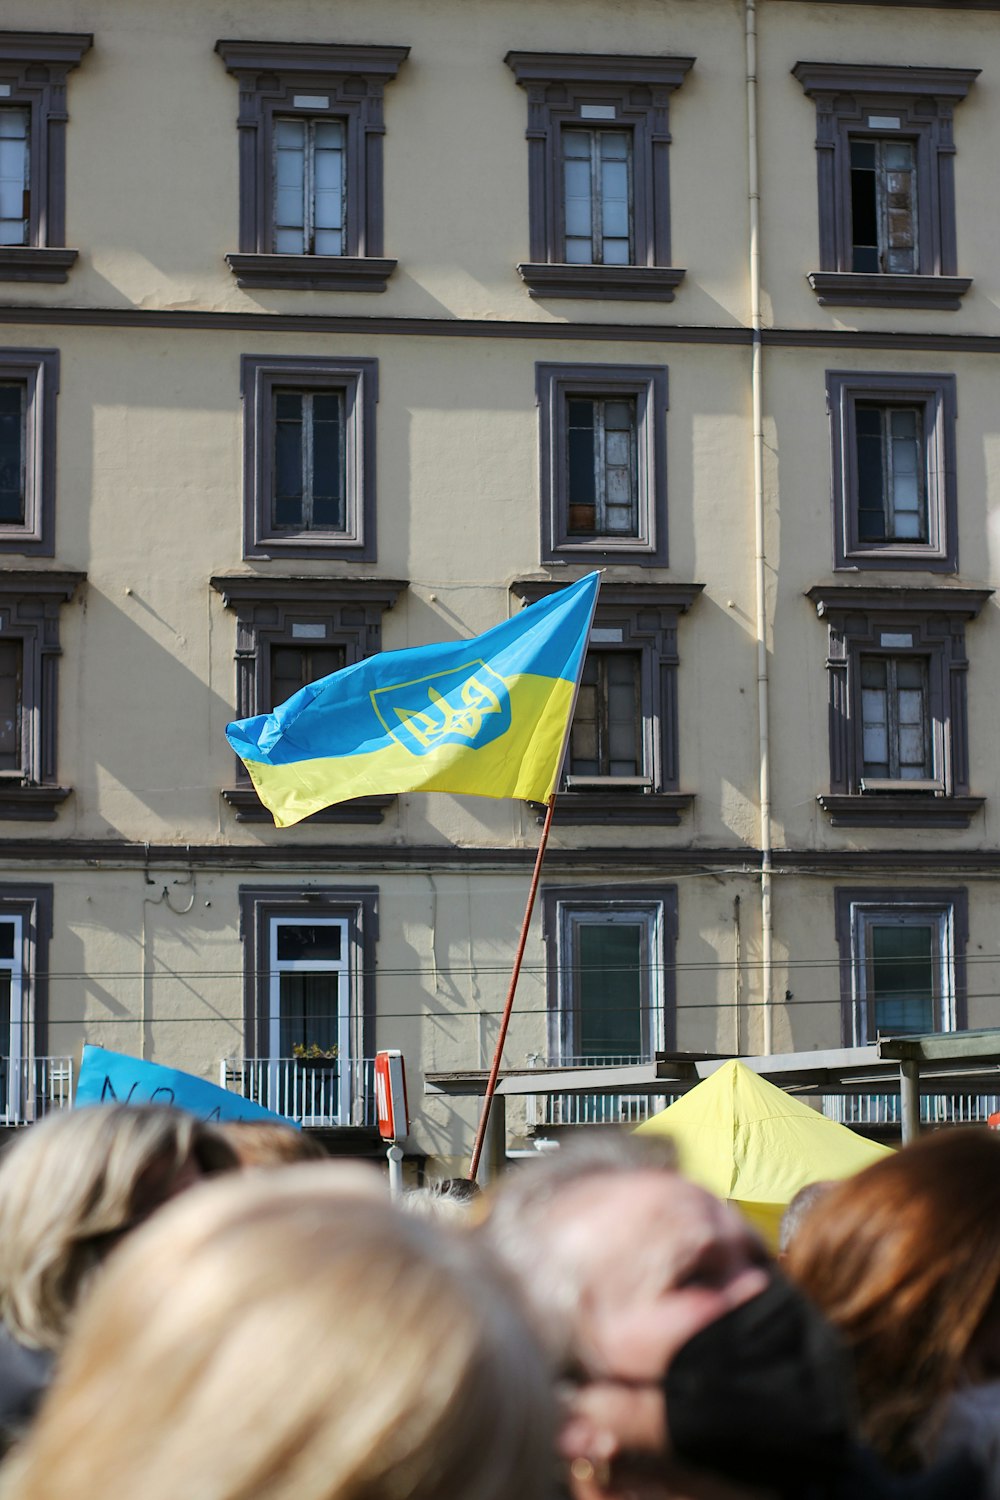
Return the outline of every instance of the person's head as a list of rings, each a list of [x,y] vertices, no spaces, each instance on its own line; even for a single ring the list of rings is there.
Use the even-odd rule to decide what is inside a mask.
[[[570,1465],[574,1493],[584,1497],[608,1492],[595,1477],[604,1466],[617,1464],[625,1480],[631,1455],[663,1455],[667,1444],[662,1380],[677,1352],[700,1330],[765,1290],[770,1274],[763,1246],[740,1215],[673,1171],[671,1158],[634,1139],[618,1138],[573,1150],[566,1149],[511,1174],[498,1192],[485,1232],[521,1281],[538,1322],[574,1388],[560,1436],[560,1453]]]
[[[970,1128],[935,1132],[832,1188],[811,1210],[791,1245],[786,1264],[789,1273],[842,1333],[854,1356],[864,1432],[883,1457],[902,1468],[914,1460],[913,1438],[942,1398],[963,1381],[1000,1377],[1000,1138],[985,1129]]]
[[[309,1161],[329,1161],[329,1155],[315,1138],[306,1132],[278,1122],[240,1120],[221,1122],[216,1128],[234,1151],[241,1167],[267,1167],[287,1165]]]
[[[778,1244],[779,1258],[783,1261],[787,1255],[793,1240],[798,1233],[803,1222],[814,1206],[835,1184],[829,1180],[822,1180],[809,1183],[798,1190],[787,1205],[780,1222]]]
[[[17,1137],[0,1160],[0,1318],[18,1341],[33,1347],[57,1350],[64,1340],[78,1304],[98,1266],[122,1236],[163,1203],[202,1177],[235,1168],[237,1158],[219,1134],[180,1110],[148,1106],[102,1105],[50,1116]]]
[[[483,1247],[437,1226],[399,1213],[388,1201],[378,1178],[356,1166],[332,1164],[242,1176],[199,1188],[144,1227],[113,1257],[73,1331],[55,1384],[16,1465],[4,1500],[101,1500],[108,1494],[163,1500],[197,1494],[200,1500],[400,1500],[545,1500],[550,1490],[552,1433],[549,1375],[514,1293]]]

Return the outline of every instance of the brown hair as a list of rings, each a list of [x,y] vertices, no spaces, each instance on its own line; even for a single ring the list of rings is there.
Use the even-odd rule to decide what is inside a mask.
[[[324,1161],[330,1160],[328,1154],[316,1139],[305,1132],[283,1124],[264,1121],[239,1120],[219,1123],[215,1128],[234,1151],[241,1167],[273,1167],[315,1160]]]
[[[832,1188],[811,1210],[790,1246],[784,1268],[844,1335],[854,1357],[864,1436],[898,1470],[916,1465],[920,1440],[931,1439],[936,1406],[960,1384],[970,1347],[1000,1288],[1000,1139],[983,1128],[947,1130],[929,1136]]]

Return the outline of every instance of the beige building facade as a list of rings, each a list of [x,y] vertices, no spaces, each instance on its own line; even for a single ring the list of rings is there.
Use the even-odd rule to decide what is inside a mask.
[[[10,0],[0,42],[0,981],[3,1118],[13,1125],[66,1098],[84,1041],[187,1069],[298,1115],[342,1150],[373,1151],[370,1062],[378,1048],[401,1047],[408,1065],[414,1162],[460,1172],[472,1142],[473,1102],[423,1098],[424,1076],[488,1065],[539,834],[538,808],[451,796],[368,797],[283,831],[274,829],[224,740],[228,720],[268,710],[304,683],[376,651],[474,635],[595,566],[604,570],[600,604],[506,1057],[511,1064],[643,1057],[660,1048],[740,1053],[831,1048],[891,1032],[995,1025],[1000,999],[1000,795],[997,579],[1000,571],[1000,263],[991,169],[1000,127],[1000,6],[716,0],[466,0],[144,5],[141,0]],[[557,1104],[508,1119],[512,1146],[559,1123]]]

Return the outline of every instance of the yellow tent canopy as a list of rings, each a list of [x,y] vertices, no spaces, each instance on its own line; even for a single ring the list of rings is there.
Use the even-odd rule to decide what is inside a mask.
[[[725,1063],[688,1093],[635,1129],[637,1134],[667,1135],[675,1141],[683,1173],[719,1197],[733,1202],[760,1231],[774,1249],[783,1210],[798,1190],[810,1182],[848,1177],[890,1152],[888,1147],[862,1138],[764,1079],[736,1059]]]

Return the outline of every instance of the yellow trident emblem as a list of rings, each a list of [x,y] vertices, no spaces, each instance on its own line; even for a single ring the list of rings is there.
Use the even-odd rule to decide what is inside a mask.
[[[502,714],[503,709],[498,697],[490,688],[473,676],[463,686],[460,693],[463,707],[457,708],[431,686],[427,688],[428,699],[435,712],[424,711],[395,707],[396,714],[412,735],[428,749],[450,734],[473,742],[480,734],[485,714]]]
[[[375,689],[371,696],[376,713],[391,736],[413,754],[421,756],[444,745],[463,745],[470,749],[476,749],[503,734],[510,725],[511,714],[509,695],[505,681],[480,660],[408,683]]]

